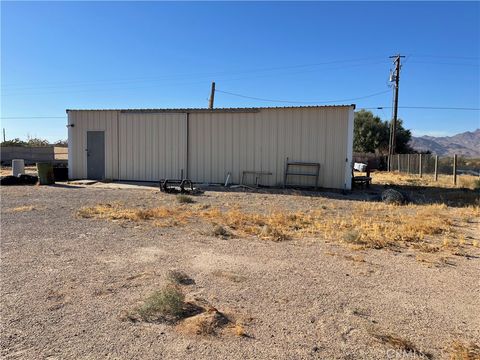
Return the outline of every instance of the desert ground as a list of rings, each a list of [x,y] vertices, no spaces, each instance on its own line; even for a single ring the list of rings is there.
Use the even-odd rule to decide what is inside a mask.
[[[347,194],[325,190],[317,192],[290,190],[205,188],[201,194],[185,197],[160,192],[154,187],[115,184],[32,186],[1,186],[1,356],[5,359],[426,359],[478,359],[480,355],[480,227],[478,190],[442,188],[408,183],[398,187],[408,196],[409,204],[399,205],[381,203],[379,194],[387,186],[374,181],[374,186]]]

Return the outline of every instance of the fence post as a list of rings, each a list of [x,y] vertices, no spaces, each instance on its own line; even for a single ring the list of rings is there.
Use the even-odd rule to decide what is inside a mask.
[[[397,154],[397,163],[398,169],[397,169],[400,174],[400,154]]]
[[[453,183],[456,187],[457,181],[457,156],[458,155],[454,154],[453,159]]]
[[[434,174],[434,180],[437,181],[438,181],[438,155],[435,155],[435,159]]]
[[[422,154],[419,154],[419,176],[421,177],[423,176],[422,169]]]
[[[410,173],[410,154],[407,154],[407,171],[409,175]]]

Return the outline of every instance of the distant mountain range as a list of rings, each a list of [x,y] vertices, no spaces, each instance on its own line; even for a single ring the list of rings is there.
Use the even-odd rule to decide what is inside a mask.
[[[410,144],[416,151],[426,151],[428,150],[435,154],[443,156],[450,156],[454,154],[466,157],[480,157],[480,128],[472,132],[465,132],[453,136],[439,137],[428,136],[412,137]]]

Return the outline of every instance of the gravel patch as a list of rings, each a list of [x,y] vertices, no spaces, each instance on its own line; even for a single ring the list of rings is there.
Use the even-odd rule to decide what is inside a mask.
[[[148,189],[135,190],[60,185],[53,186],[1,188],[1,356],[6,359],[232,359],[384,359],[394,351],[401,351],[382,339],[404,339],[408,347],[435,358],[447,357],[446,352],[455,339],[480,343],[480,313],[477,308],[480,295],[480,258],[455,256],[452,263],[444,266],[431,266],[417,260],[414,253],[370,249],[353,251],[327,239],[305,239],[277,242],[251,238],[234,238],[214,236],[210,226],[204,233],[194,226],[158,228],[148,224],[79,218],[75,215],[80,207],[119,202],[131,207],[172,206],[177,203],[175,196]],[[172,269],[180,271],[193,280],[184,289],[187,297],[207,303],[242,329],[242,335],[226,332],[221,335],[198,336],[166,323],[134,322],[124,320],[122,314],[141,305],[148,296],[168,284]],[[293,210],[326,206],[335,211],[348,211],[351,200],[339,196],[335,198],[296,196],[291,194],[245,193],[207,191],[204,195],[194,197],[196,204],[221,207],[236,204],[246,211],[260,211],[268,207]],[[33,206],[34,211],[12,211],[10,209]],[[471,235],[477,223],[473,223],[468,231]]]

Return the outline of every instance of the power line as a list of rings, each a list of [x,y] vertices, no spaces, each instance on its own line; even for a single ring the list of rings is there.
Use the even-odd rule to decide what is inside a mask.
[[[423,106],[400,106],[397,108],[408,109],[417,109],[438,110],[457,110],[476,111],[480,111],[480,108],[466,107],[443,107]],[[393,107],[391,106],[380,106],[378,107],[361,107],[361,109],[367,109],[365,110],[372,109],[378,109],[376,110],[389,109]]]
[[[128,86],[129,82],[125,81],[110,84],[117,87],[106,88],[102,86],[109,84],[99,84],[71,85],[73,89],[59,90],[63,87],[70,87],[68,86],[59,86],[43,87],[48,91],[44,92],[40,90],[33,92],[21,92],[28,89],[26,88],[11,89],[12,93],[2,93],[2,96],[16,96],[39,95],[74,93],[106,91],[128,90],[151,88],[157,88],[159,85]],[[230,77],[234,75],[225,75],[220,77],[226,79],[222,82],[227,82],[248,79],[257,79],[267,77],[273,77],[286,76],[316,72],[328,69],[310,69],[302,69],[273,73],[248,74],[240,77]],[[149,80],[130,81],[130,83],[153,83],[163,81],[163,85],[176,86],[183,86],[204,83],[204,80],[196,81],[170,83],[170,80],[159,80],[151,77]],[[341,66],[329,67],[328,70],[344,69],[346,68],[362,66],[373,65],[386,62],[384,61],[377,61],[375,62],[353,64],[345,64]],[[209,76],[201,76],[206,79],[211,77]],[[48,90],[49,88],[53,90]]]
[[[453,56],[437,55],[419,54],[415,54],[412,56],[418,57],[431,58],[435,58],[454,59],[476,60],[480,59],[480,57],[476,56],[472,57],[466,56]]]
[[[480,108],[466,107],[444,107],[422,106],[400,106],[397,108],[404,109],[416,109],[439,110],[451,110],[480,111]],[[19,116],[15,117],[0,117],[0,119],[59,119],[61,118],[66,120],[66,116]],[[394,108],[391,106],[379,106],[377,107],[358,107],[359,109],[370,110],[380,110]],[[218,91],[220,90],[215,90]]]
[[[364,96],[354,98],[342,99],[323,101],[325,100],[319,101],[300,101],[288,100],[268,99],[256,97],[249,96],[240,94],[216,89],[215,91],[218,92],[230,95],[249,99],[262,101],[269,102],[283,103],[304,104],[314,104],[329,103],[349,101],[358,100],[376,96],[390,92],[390,90],[387,90],[371,94]]]
[[[60,119],[60,118],[64,119],[67,117],[65,116],[19,116],[15,117],[0,117],[0,119],[56,119],[56,118]]]
[[[409,63],[414,64],[421,64],[438,65],[442,65],[461,66],[466,66],[479,67],[480,65],[479,63],[461,63],[455,62],[457,63],[449,62],[444,62],[424,61],[419,61],[413,60]]]
[[[15,90],[43,88],[54,88],[76,86],[91,85],[108,83],[112,84],[119,83],[125,83],[149,81],[162,80],[175,80],[179,78],[186,78],[190,79],[194,77],[208,77],[222,75],[257,73],[287,69],[304,68],[343,63],[356,63],[381,58],[378,56],[373,57],[369,57],[350,59],[336,60],[320,62],[316,63],[281,66],[261,68],[251,69],[236,71],[228,71],[197,73],[191,73],[171,75],[157,77],[153,76],[126,79],[87,81],[82,81],[58,83],[49,83],[52,84],[58,84],[49,86],[44,85],[38,86],[27,86],[7,84],[1,87],[5,89],[11,87],[11,90]]]

